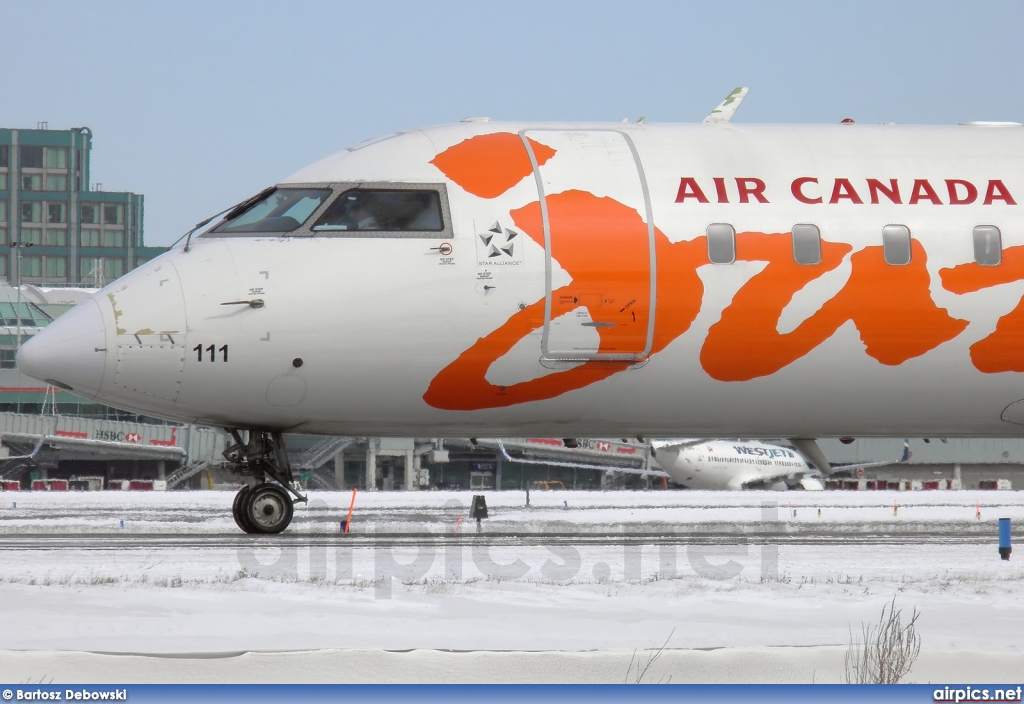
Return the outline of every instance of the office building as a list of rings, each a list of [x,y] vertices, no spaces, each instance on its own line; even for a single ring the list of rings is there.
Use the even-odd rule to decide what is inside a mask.
[[[144,196],[135,193],[103,191],[98,184],[90,186],[92,133],[87,127],[51,131],[41,122],[37,129],[0,129],[0,276],[17,286],[24,282],[46,286],[102,286],[163,252],[166,248],[145,246],[143,238]]]

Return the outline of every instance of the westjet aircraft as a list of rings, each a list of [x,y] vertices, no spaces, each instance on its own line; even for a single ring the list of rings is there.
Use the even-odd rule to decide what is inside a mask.
[[[1024,129],[1019,125],[745,125],[728,122],[738,94],[701,124],[539,124],[474,120],[389,135],[329,156],[248,199],[200,234],[116,281],[67,313],[21,348],[17,362],[23,373],[103,403],[156,417],[229,428],[237,441],[228,454],[235,470],[251,480],[235,501],[235,516],[246,530],[274,534],[289,525],[296,493],[281,438],[284,432],[435,437],[782,437],[811,446],[823,436],[1018,436],[1024,424],[1024,259]]]
[[[908,463],[911,455],[908,441],[904,441],[903,456],[898,459],[834,466],[830,465],[816,444],[804,439],[796,439],[790,447],[753,440],[677,440],[651,441],[652,453],[658,466],[676,483],[691,489],[717,490],[770,489],[782,490],[791,489],[820,490],[824,488],[822,478],[836,471],[847,472],[871,467],[892,466]]]
[[[705,490],[776,489],[792,489],[821,490],[824,486],[821,480],[822,473],[812,466],[794,449],[757,441],[714,440],[695,444],[666,441],[652,443],[657,464],[674,482],[690,489]]]

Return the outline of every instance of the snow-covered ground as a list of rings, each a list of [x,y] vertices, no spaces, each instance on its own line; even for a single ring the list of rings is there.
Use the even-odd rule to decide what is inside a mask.
[[[845,529],[871,528],[883,524],[895,530],[927,529],[928,525],[977,526],[976,511],[980,505],[983,523],[994,523],[1000,516],[1024,521],[1024,492],[946,491],[910,492],[751,492],[665,491],[636,492],[568,491],[530,492],[530,506],[526,508],[524,491],[486,492],[490,516],[486,523],[490,531],[571,532],[610,531],[624,528],[639,530],[744,530],[761,521],[777,519],[796,525],[840,524]],[[237,533],[230,511],[233,493],[218,491],[184,492],[107,492],[82,493],[16,492],[0,493],[0,534],[113,532],[174,533]],[[467,517],[472,492],[358,492],[352,525],[354,531],[437,532],[454,531],[459,515]],[[350,506],[351,492],[311,492],[309,505],[298,505],[290,531],[334,532]]]
[[[217,540],[238,533],[229,515],[232,494],[226,492],[50,494],[17,492],[0,495],[0,650],[35,653],[0,653],[0,679],[19,681],[46,676],[63,682],[113,672],[148,680],[173,679],[288,681],[315,662],[335,664],[311,678],[320,681],[360,681],[379,676],[401,681],[623,681],[632,651],[668,646],[659,663],[675,681],[840,681],[850,630],[877,619],[885,603],[918,613],[923,655],[911,678],[919,681],[976,680],[1023,673],[1024,564],[998,560],[995,521],[1002,516],[1024,521],[1024,494],[1013,492],[533,492],[529,509],[521,492],[489,492],[484,532],[576,533],[787,532],[829,536],[812,544],[780,542],[657,545],[537,544],[353,547],[337,531],[351,494],[315,494],[290,531],[331,539],[275,545],[273,538],[228,545]],[[453,533],[471,498],[468,493],[359,493],[352,529],[355,536],[388,533]],[[166,654],[312,650],[305,661],[297,655],[251,655],[189,670],[177,659],[71,655],[68,651]],[[47,534],[112,536],[111,544],[44,550]],[[545,651],[559,666],[540,667],[528,656],[504,651]],[[844,537],[896,535],[886,546],[845,541]],[[168,534],[191,541],[145,547],[145,539]],[[489,651],[462,658],[440,650]],[[937,540],[920,543],[921,532],[934,533]],[[33,534],[42,542],[16,545]]]

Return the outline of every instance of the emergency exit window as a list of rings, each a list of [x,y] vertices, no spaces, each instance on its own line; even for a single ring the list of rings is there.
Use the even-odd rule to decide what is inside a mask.
[[[978,225],[973,230],[975,262],[984,266],[995,266],[1001,264],[1001,234],[998,227],[990,225]]]

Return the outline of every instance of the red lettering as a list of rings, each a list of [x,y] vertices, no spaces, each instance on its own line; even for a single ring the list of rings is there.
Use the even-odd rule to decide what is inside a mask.
[[[938,205],[942,205],[942,201],[932,187],[927,179],[915,179],[909,204],[913,205],[918,203],[922,200],[928,200],[934,204]]]
[[[836,178],[829,203],[832,204],[837,204],[840,199],[846,199],[855,204],[863,204],[863,202],[848,179],[842,178]]]
[[[949,198],[949,204],[954,205],[969,204],[974,202],[978,195],[977,188],[971,183],[967,181],[955,179],[947,179],[946,182]],[[960,197],[958,187],[963,187],[966,192],[964,196]]]
[[[694,178],[690,177],[682,177],[675,202],[680,203],[684,202],[688,198],[693,198],[702,203],[708,203],[709,201]]]
[[[822,203],[822,197],[811,198],[805,195],[802,189],[805,184],[810,183],[818,183],[817,178],[807,177],[802,177],[794,180],[791,185],[791,190],[794,197],[799,201],[806,204],[818,204]]]
[[[725,184],[725,179],[720,177],[716,177],[713,179],[716,189],[718,203],[729,203],[728,196]]]
[[[763,193],[766,187],[764,182],[760,179],[756,178],[735,178],[739,195],[739,203],[748,203],[751,196],[755,198],[761,203],[768,203],[768,200]]]
[[[898,204],[902,204],[898,183],[896,179],[890,179],[888,188],[878,180],[874,179],[867,179],[867,184],[870,196],[870,204],[879,204],[879,193],[885,196],[891,203]]]
[[[1015,201],[1001,180],[989,180],[984,201],[984,205],[991,205],[994,200],[1001,200],[1010,205],[1016,205]]]

